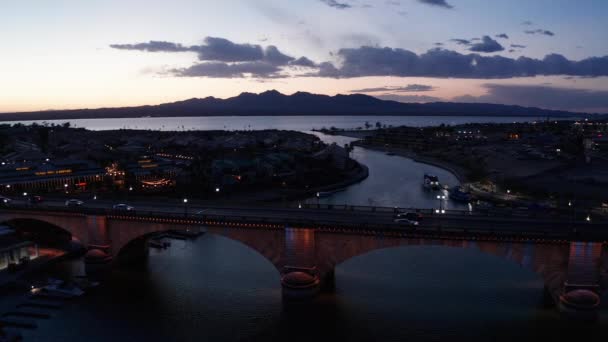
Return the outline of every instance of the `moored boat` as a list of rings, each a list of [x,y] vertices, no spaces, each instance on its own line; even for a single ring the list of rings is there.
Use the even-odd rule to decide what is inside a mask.
[[[423,186],[427,189],[434,190],[439,190],[441,187],[439,180],[437,176],[428,174],[424,174],[423,182]]]
[[[460,186],[454,186],[449,192],[449,197],[453,200],[461,202],[470,202],[472,197],[471,196],[470,192]]]

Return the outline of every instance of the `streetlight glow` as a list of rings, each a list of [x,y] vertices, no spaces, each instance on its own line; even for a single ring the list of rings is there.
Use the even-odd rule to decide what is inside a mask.
[[[183,201],[185,204],[188,203],[188,199],[186,198],[184,198]]]

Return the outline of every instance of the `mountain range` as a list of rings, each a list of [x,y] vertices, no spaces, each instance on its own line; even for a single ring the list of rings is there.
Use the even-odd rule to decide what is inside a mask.
[[[0,114],[0,121],[45,120],[95,118],[169,117],[200,116],[284,116],[322,115],[324,116],[341,115],[351,116],[355,115],[426,116],[495,116],[568,117],[580,117],[586,114],[572,112],[511,105],[476,103],[435,102],[431,103],[405,103],[378,99],[372,96],[357,94],[329,96],[304,92],[297,92],[291,95],[286,95],[274,90],[256,94],[246,92],[234,97],[223,99],[212,97],[196,98],[164,104],[129,107],[65,110],[54,110]]]

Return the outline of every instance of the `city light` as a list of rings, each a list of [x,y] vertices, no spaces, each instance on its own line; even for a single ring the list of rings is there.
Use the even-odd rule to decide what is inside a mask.
[[[28,193],[27,192],[23,192],[23,195],[24,197],[28,195]]]
[[[220,192],[220,188],[218,186],[215,190],[216,192]]]
[[[184,204],[188,203],[188,199],[186,198],[184,198],[183,201]]]

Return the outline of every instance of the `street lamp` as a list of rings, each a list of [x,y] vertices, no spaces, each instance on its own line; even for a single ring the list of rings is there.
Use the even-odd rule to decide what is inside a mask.
[[[216,187],[215,192],[218,193],[220,192],[220,188],[218,187]]]
[[[184,216],[188,216],[188,199],[186,198],[183,199],[184,207]]]
[[[587,215],[586,220],[588,222],[592,221],[591,220],[591,219],[590,215]]]

